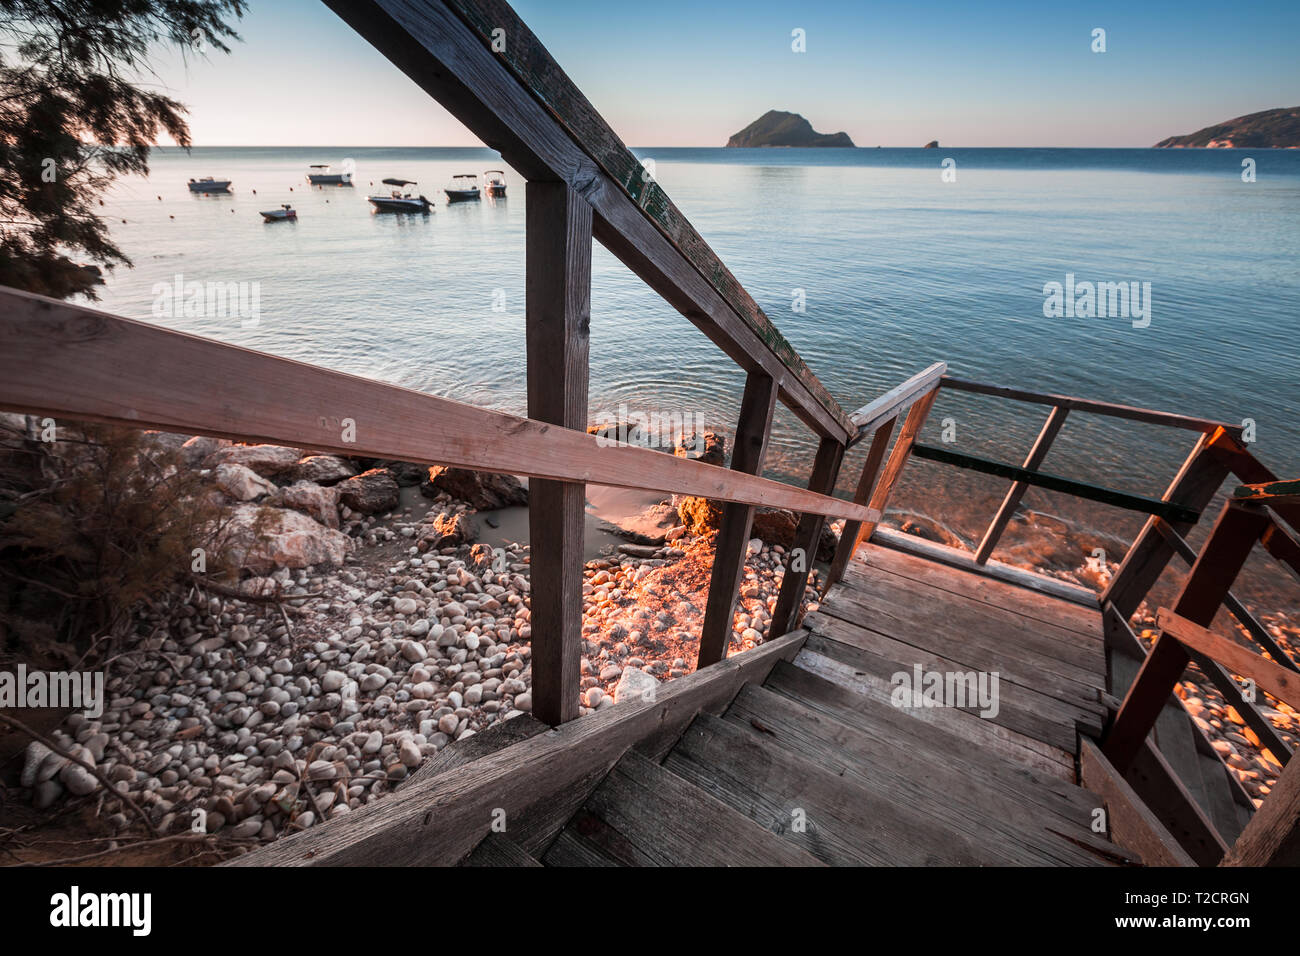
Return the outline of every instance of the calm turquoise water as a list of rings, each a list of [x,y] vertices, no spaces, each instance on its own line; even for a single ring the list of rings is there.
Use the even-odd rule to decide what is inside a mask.
[[[847,410],[936,360],[964,377],[1257,424],[1258,454],[1279,473],[1300,474],[1296,358],[1300,318],[1300,151],[1146,150],[798,150],[646,149],[659,181]],[[121,183],[110,202],[115,237],[136,264],[111,276],[101,304],[109,310],[265,351],[513,412],[524,412],[524,182],[510,170],[507,200],[447,206],[440,190],[452,174],[501,166],[494,152],[469,149],[370,149],[340,147],[161,150],[149,179]],[[696,329],[598,246],[594,265],[591,349],[593,419],[625,402],[630,409],[681,410],[731,430],[744,378]],[[1045,465],[1050,471],[1159,495],[1194,436],[1081,415],[1073,416]],[[955,427],[955,449],[1014,461],[1025,455],[1046,409],[949,394],[936,405],[924,440],[938,444],[945,418]],[[899,501],[966,540],[978,535],[1006,486],[917,462]],[[1044,318],[1044,285],[1069,274],[1078,280],[1151,283],[1151,324],[1141,329],[1125,318]],[[154,318],[154,286],[179,274],[187,281],[259,282],[260,324],[246,329],[237,317]],[[372,216],[365,200],[369,183],[391,176],[417,180],[438,209],[428,217]],[[794,417],[783,411],[773,440],[772,475],[787,478],[804,475],[814,443]],[[1130,533],[1134,520],[1032,492],[1026,503],[1091,528]],[[357,189],[310,189],[303,178],[308,163],[355,161]],[[184,181],[206,175],[234,180],[233,197],[192,197]],[[293,201],[301,220],[265,226],[256,212]],[[938,509],[929,493],[941,486],[959,499]],[[1257,182],[1241,181],[1244,157],[1256,159]],[[956,161],[956,182],[942,182],[940,163]],[[803,290],[807,310],[794,311],[795,290]],[[850,490],[857,475],[847,469],[841,487]]]

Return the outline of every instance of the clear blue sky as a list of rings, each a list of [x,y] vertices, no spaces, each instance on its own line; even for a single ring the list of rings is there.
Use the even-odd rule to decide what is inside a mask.
[[[632,146],[716,146],[770,107],[800,112],[822,132],[847,131],[859,146],[917,146],[934,139],[951,146],[1141,146],[1247,112],[1300,104],[1300,4],[1297,0],[1061,3],[1035,2],[812,0],[519,0],[513,6],[625,141]],[[160,84],[189,105],[195,145],[476,145],[475,138],[317,0],[255,0],[238,28],[244,39],[229,56],[159,58]],[[1091,31],[1106,29],[1107,53],[1091,52]],[[791,30],[806,31],[807,53],[791,52]]]

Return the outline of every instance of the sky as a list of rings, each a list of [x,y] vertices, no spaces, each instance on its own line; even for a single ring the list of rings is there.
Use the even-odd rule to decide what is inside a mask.
[[[514,9],[629,146],[717,146],[770,108],[802,113],[819,132],[847,131],[857,146],[919,146],[936,139],[946,146],[1140,147],[1246,113],[1300,104],[1300,60],[1294,50],[1300,27],[1300,3],[1295,0],[1082,3],[1034,2],[813,0],[515,0]],[[236,27],[243,38],[229,54],[159,51],[155,83],[188,105],[194,145],[479,146],[474,136],[318,0],[250,0],[250,10]],[[1093,52],[1093,30],[1105,29],[1105,53]],[[792,50],[793,30],[803,30],[806,51]]]

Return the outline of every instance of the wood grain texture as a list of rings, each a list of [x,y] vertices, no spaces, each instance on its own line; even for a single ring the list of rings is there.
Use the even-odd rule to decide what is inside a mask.
[[[40,412],[63,418],[286,445],[324,453],[450,465],[499,473],[665,491],[863,520],[870,512],[858,505],[797,487],[630,445],[605,442],[591,435],[181,333],[27,293],[0,288],[0,410]],[[343,419],[355,424],[355,441],[343,441]]]
[[[563,183],[533,182],[527,183],[526,238],[526,328],[528,409],[530,418],[568,430],[586,431],[588,414],[592,225],[591,208],[579,194]],[[553,726],[578,717],[579,710],[585,503],[585,484],[537,479],[531,483],[529,517],[531,564],[532,688],[534,717]]]
[[[871,495],[868,508],[878,513],[876,517],[859,524],[849,553],[854,554],[863,542],[870,540],[886,510],[890,496],[902,473],[911,454],[914,443],[938,395],[937,389],[923,395],[909,409],[902,428],[895,442],[883,471]]]
[[[727,654],[733,629],[734,609],[743,573],[754,509],[749,505],[729,503],[724,506],[720,526],[714,542],[714,557],[701,632],[696,667],[703,667],[721,660]],[[775,381],[762,372],[751,372],[747,378],[737,425],[730,467],[735,471],[753,475],[761,472],[777,398]]]
[[[896,415],[878,424],[853,497],[855,503],[869,505],[880,468],[885,456],[897,419]],[[862,538],[862,522],[847,521],[843,527],[835,553],[826,577],[823,594],[827,593],[842,577]]]
[[[1277,783],[1223,859],[1224,866],[1300,866],[1300,760],[1290,762],[1284,770]]]
[[[856,431],[848,443],[850,447],[870,434],[874,435],[884,422],[895,419],[922,397],[940,386],[940,380],[947,370],[946,362],[938,362],[896,386],[850,415]]]
[[[1171,635],[1187,647],[1197,650],[1228,668],[1232,673],[1254,680],[1259,688],[1294,708],[1300,709],[1300,676],[1259,655],[1253,653],[1225,638],[1180,616],[1166,608],[1159,608],[1157,615],[1157,623],[1162,632]]]
[[[1178,843],[1127,782],[1118,774],[1091,739],[1083,738],[1080,743],[1080,766],[1082,783],[1105,799],[1110,831],[1118,844],[1133,851],[1149,866],[1195,866],[1196,862]]]
[[[975,551],[975,561],[981,565],[987,562],[1029,486],[1023,481],[1016,481],[1011,486],[998,510],[985,532]],[[1068,409],[1058,406],[1053,408],[1023,463],[1023,467],[1028,470],[1039,469],[1066,419]]]

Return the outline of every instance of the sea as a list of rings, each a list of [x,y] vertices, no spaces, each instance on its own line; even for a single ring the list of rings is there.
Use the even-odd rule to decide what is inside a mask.
[[[1280,476],[1300,476],[1300,150],[940,149],[778,149],[644,148],[633,151],[844,408],[851,411],[935,361],[960,378],[1177,412],[1245,425],[1254,452]],[[490,149],[320,147],[155,149],[148,177],[121,180],[105,200],[112,236],[133,263],[109,274],[96,308],[223,341],[512,413],[525,413],[525,182]],[[705,336],[597,243],[593,260],[590,411],[593,424],[640,412],[681,417],[730,434],[745,377]],[[1073,412],[1041,469],[1116,490],[1159,497],[1196,439],[1196,433]],[[1069,572],[1121,556],[1143,516],[1031,488],[996,558]],[[1004,496],[1008,481],[914,459],[895,496],[889,521],[957,546],[973,546]],[[1019,465],[1049,411],[1043,406],[945,391],[934,406],[922,442]],[[805,482],[817,439],[788,410],[779,409],[764,473],[781,481]],[[167,305],[176,283],[242,283],[258,315],[190,314]],[[429,215],[373,214],[365,198],[391,177],[413,180],[435,206]],[[504,169],[507,198],[449,205],[442,190],[453,175]],[[310,187],[305,177],[309,164],[354,170],[354,187]],[[205,175],[233,181],[230,195],[192,195],[185,183]],[[865,442],[845,462],[838,493],[852,495]],[[259,211],[293,204],[295,222],[264,223]],[[1093,309],[1063,298],[1109,283]],[[1300,586],[1273,595],[1300,607]]]

